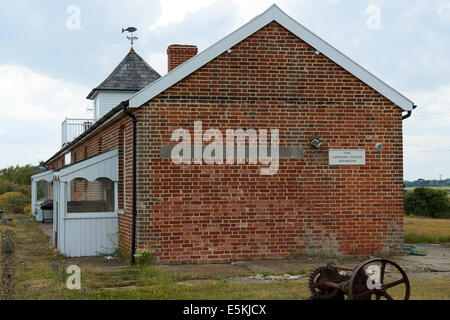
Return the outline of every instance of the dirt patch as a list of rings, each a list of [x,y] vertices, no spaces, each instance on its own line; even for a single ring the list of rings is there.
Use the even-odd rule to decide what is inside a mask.
[[[240,277],[235,277],[227,279],[226,280],[231,282],[246,283],[264,283],[280,281],[284,282],[288,281],[291,282],[302,282],[307,281],[308,277],[306,274],[294,275],[287,274],[279,275],[273,275],[265,276],[262,274],[257,274],[256,276]]]
[[[191,264],[189,265],[158,265],[155,267],[170,273],[179,274],[185,274],[195,276],[205,275],[218,276],[243,275],[249,275],[253,273],[244,267],[238,265],[228,264],[201,264],[197,265]]]
[[[78,265],[81,269],[95,269],[101,271],[112,271],[119,270],[134,269],[130,265],[125,263],[126,262],[121,261],[119,257],[109,256],[96,256],[93,257],[68,258],[64,259],[64,263],[69,265],[70,264]]]
[[[178,282],[177,284],[182,285],[192,286],[205,285],[209,285],[217,283],[217,280],[196,279],[195,279],[194,280],[190,280]]]
[[[126,290],[134,290],[140,288],[140,287],[133,285],[129,285],[131,286],[114,287],[109,287],[99,288],[99,290],[111,290],[115,291]]]

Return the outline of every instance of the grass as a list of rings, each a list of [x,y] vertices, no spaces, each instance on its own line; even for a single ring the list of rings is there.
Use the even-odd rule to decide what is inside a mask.
[[[89,268],[82,270],[82,290],[68,290],[65,285],[65,281],[60,272],[53,272],[51,262],[55,261],[62,266],[67,265],[69,260],[56,254],[48,243],[46,237],[37,226],[36,222],[21,215],[7,215],[15,220],[6,227],[15,231],[17,240],[16,265],[16,299],[167,299],[171,300],[180,299],[258,299],[307,299],[310,295],[306,282],[237,283],[225,281],[226,276],[201,275],[197,276],[170,273],[153,266],[149,266],[123,270],[105,271]],[[449,278],[442,279],[411,279],[412,294],[410,299],[450,299]],[[193,279],[207,279],[211,281],[198,285],[191,286],[179,282]],[[427,219],[413,218],[407,218],[405,222],[412,222],[419,226],[428,223]],[[434,228],[438,228],[442,221],[433,224]],[[0,223],[0,230],[7,226]],[[309,273],[310,269],[301,271]]]
[[[406,216],[404,219],[404,226],[405,232],[404,239],[405,243],[450,243],[450,219],[436,219],[417,217],[410,217]]]
[[[439,278],[437,279],[410,279],[410,285],[411,291],[410,296],[410,300],[450,300],[450,295],[449,278]],[[398,286],[393,288],[387,291],[394,299],[400,299],[404,292],[401,284]]]

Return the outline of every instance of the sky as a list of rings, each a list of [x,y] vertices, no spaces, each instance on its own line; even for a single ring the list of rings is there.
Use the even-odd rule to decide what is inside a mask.
[[[404,180],[450,178],[450,0],[260,0],[256,1],[234,0],[130,0],[124,1],[108,0],[72,1],[60,0],[22,0],[12,1],[0,0],[0,168],[12,165],[37,164],[53,155],[61,146],[61,122],[66,118],[91,118],[90,101],[85,98],[90,91],[104,80],[129,51],[129,43],[120,29],[130,26],[138,27],[135,50],[162,75],[167,73],[166,47],[173,43],[194,44],[202,51],[264,11],[274,3],[300,23],[413,101],[418,107],[404,123]]]

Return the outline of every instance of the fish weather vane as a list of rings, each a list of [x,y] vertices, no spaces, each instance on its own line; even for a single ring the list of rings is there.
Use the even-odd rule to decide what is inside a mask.
[[[126,31],[130,33],[131,35],[132,36],[127,36],[127,39],[130,40],[131,46],[131,48],[133,48],[134,40],[137,40],[138,38],[134,36],[134,32],[137,31],[137,28],[133,27],[129,27],[125,29],[122,28],[122,33]]]

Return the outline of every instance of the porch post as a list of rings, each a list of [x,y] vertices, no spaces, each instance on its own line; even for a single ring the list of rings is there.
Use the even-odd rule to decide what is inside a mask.
[[[59,183],[59,194],[58,217],[58,223],[57,230],[58,238],[57,242],[58,246],[57,248],[63,255],[67,254],[65,248],[65,234],[66,230],[64,221],[65,215],[66,205],[67,207],[66,198],[66,182],[60,180]]]
[[[32,180],[31,189],[31,211],[33,215],[34,217],[35,215],[35,210],[37,198],[37,182],[34,180]]]
[[[114,206],[115,210],[114,210],[117,214],[118,212],[119,207],[118,202],[118,181],[114,181]]]

